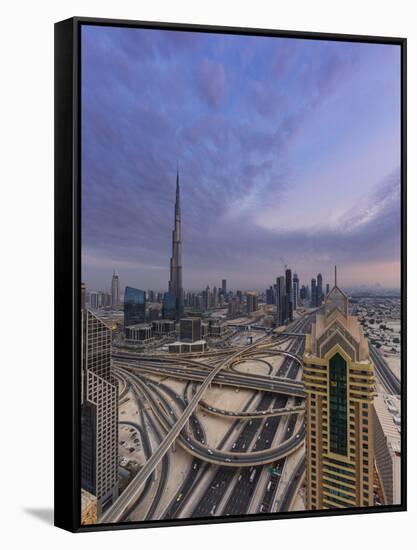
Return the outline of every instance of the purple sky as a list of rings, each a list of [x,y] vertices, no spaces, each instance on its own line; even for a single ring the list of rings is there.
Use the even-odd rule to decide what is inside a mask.
[[[229,288],[262,289],[270,285],[288,263],[304,283],[321,271],[325,282],[330,281],[334,263],[338,264],[339,279],[343,287],[364,284],[399,287],[400,199],[400,46],[343,43],[339,42],[86,26],[82,27],[82,220],[83,276],[88,288],[109,288],[113,268],[119,272],[122,283],[142,288],[167,289],[176,171],[179,163],[182,200],[184,288],[199,289],[227,278]]]

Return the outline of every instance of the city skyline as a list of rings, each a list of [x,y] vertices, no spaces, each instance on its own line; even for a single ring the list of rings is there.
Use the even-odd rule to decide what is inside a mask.
[[[191,518],[203,518],[393,505],[401,502],[401,391],[402,329],[400,285],[400,167],[399,88],[399,48],[376,44],[86,26],[82,28],[82,136],[81,437],[81,523],[87,525]]]
[[[180,196],[179,173],[177,166],[175,198],[174,209],[174,229],[171,236],[172,246],[172,253],[168,270],[169,271],[168,292],[171,292],[171,284],[177,285],[175,279],[179,276],[179,287],[181,289],[174,292],[175,296],[178,292],[181,297],[184,292],[201,292],[204,287],[204,283],[199,287],[183,288],[182,283],[182,238]],[[127,288],[134,283],[130,282],[120,287],[119,277],[117,270],[113,270],[112,280],[110,284],[111,304],[114,305],[115,296],[114,287],[115,279],[117,282],[117,300],[120,300],[120,289],[124,287]],[[383,287],[379,282],[372,285],[367,285],[362,283],[349,287],[343,284],[340,286],[348,290],[398,290],[388,287]],[[315,277],[323,279],[322,273],[318,273],[310,278],[301,279],[302,285],[311,290],[310,284],[316,283]],[[242,287],[239,289],[233,285],[229,285],[229,289],[236,291],[236,290],[264,292],[265,288],[257,288],[252,285],[248,288]],[[105,282],[102,287],[88,288],[89,291],[108,292],[108,286]],[[148,287],[147,290],[164,293],[165,288],[152,287]],[[211,282],[207,282],[207,288],[216,288],[219,281],[215,283]],[[286,264],[282,267],[282,270],[291,272],[291,267]],[[325,273],[326,281],[331,280],[333,274]],[[336,266],[331,266],[330,270],[336,269]],[[227,280],[221,279],[221,285]],[[299,276],[294,269],[294,275]],[[135,285],[142,286],[145,290],[145,285]],[[325,284],[328,288],[329,283]]]
[[[321,271],[328,281],[335,262],[344,270],[344,287],[362,285],[398,288],[400,275],[399,248],[400,229],[399,186],[399,52],[395,46],[339,43],[275,38],[235,37],[149,30],[88,27],[83,29],[83,228],[83,278],[90,289],[108,286],[108,273],[116,269],[126,285],[165,289],[170,275],[165,261],[169,253],[176,166],[179,161],[182,191],[184,289],[200,288],[226,277],[234,288],[266,288],[287,263],[306,281]]]

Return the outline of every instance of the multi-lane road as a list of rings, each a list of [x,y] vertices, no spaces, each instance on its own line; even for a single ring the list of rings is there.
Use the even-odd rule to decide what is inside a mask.
[[[264,464],[284,464],[287,457],[302,445],[304,436],[304,426],[302,421],[295,431],[296,421],[303,412],[302,400],[304,396],[302,385],[296,378],[300,367],[304,339],[282,336],[274,340],[267,334],[251,345],[236,350],[211,354],[198,360],[157,356],[145,357],[119,351],[115,354],[114,362],[118,376],[124,380],[123,396],[130,390],[141,400],[148,402],[153,417],[152,428],[159,443],[136,476],[116,501],[102,516],[101,523],[109,523],[126,519],[136,507],[149,486],[150,476],[160,462],[162,471],[157,492],[144,519],[151,519],[155,511],[157,498],[161,496],[169,467],[167,452],[174,442],[178,443],[193,456],[192,469],[184,480],[177,497],[165,511],[164,517],[175,517],[198,489],[195,484],[206,475],[212,475],[206,471],[217,467],[208,495],[203,491],[200,501],[197,500],[190,515],[197,516],[219,513],[219,507],[223,516],[244,513],[247,509],[261,475],[265,470]],[[220,444],[214,450],[207,446],[204,431],[195,413],[198,406],[208,408],[202,397],[212,383],[250,389],[263,394],[255,409],[248,404],[246,410],[236,412],[223,409],[213,410],[208,412],[235,417],[234,424],[243,424],[234,442],[227,433]],[[242,373],[233,368],[238,362],[261,356],[264,360],[277,354],[286,356],[277,373],[267,376]],[[187,389],[193,384],[196,390],[190,395],[185,390],[183,396],[176,395],[170,387],[147,378],[148,374],[156,374],[189,381]],[[307,331],[311,318],[295,322],[291,330],[297,335]],[[284,434],[279,441],[276,437],[278,428],[282,422],[286,423]],[[293,344],[285,352],[276,346],[287,340]],[[268,494],[272,484],[268,484]]]
[[[375,367],[375,373],[388,393],[395,395],[401,395],[401,383],[391,370],[389,366],[380,354],[373,345],[368,346],[370,350],[370,355],[373,363]]]

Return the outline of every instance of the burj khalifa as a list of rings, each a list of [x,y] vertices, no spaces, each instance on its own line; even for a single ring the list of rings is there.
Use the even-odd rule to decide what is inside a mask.
[[[181,228],[180,188],[179,183],[179,174],[177,170],[176,189],[175,212],[174,228],[172,232],[172,255],[170,261],[170,269],[169,292],[171,295],[175,296],[175,318],[178,320],[183,314],[183,298],[182,275],[182,251]]]

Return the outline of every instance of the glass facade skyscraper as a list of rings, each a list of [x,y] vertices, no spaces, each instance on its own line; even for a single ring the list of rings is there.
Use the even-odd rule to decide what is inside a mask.
[[[82,348],[81,365],[82,369],[81,410],[81,487],[97,498],[97,519],[101,516],[102,512],[116,500],[118,493],[118,391],[117,382],[112,375],[111,362],[111,329],[100,319],[89,310],[83,308],[81,317],[82,335]]]
[[[163,298],[163,304],[162,313],[164,319],[168,319],[175,320],[177,316],[177,299],[175,294],[170,292],[165,292]]]
[[[145,291],[127,286],[125,289],[124,300],[124,325],[125,327],[136,324],[145,322],[146,310],[146,296]]]
[[[374,372],[367,341],[357,317],[348,315],[348,298],[336,284],[335,276],[335,285],[326,298],[324,310],[319,310],[306,340],[303,375],[306,394],[306,492],[308,509],[344,508],[348,507],[369,506],[373,504],[374,457],[373,415]]]
[[[288,323],[293,321],[293,307],[292,276],[292,271],[288,267],[285,271],[285,277],[286,299],[286,322]]]

